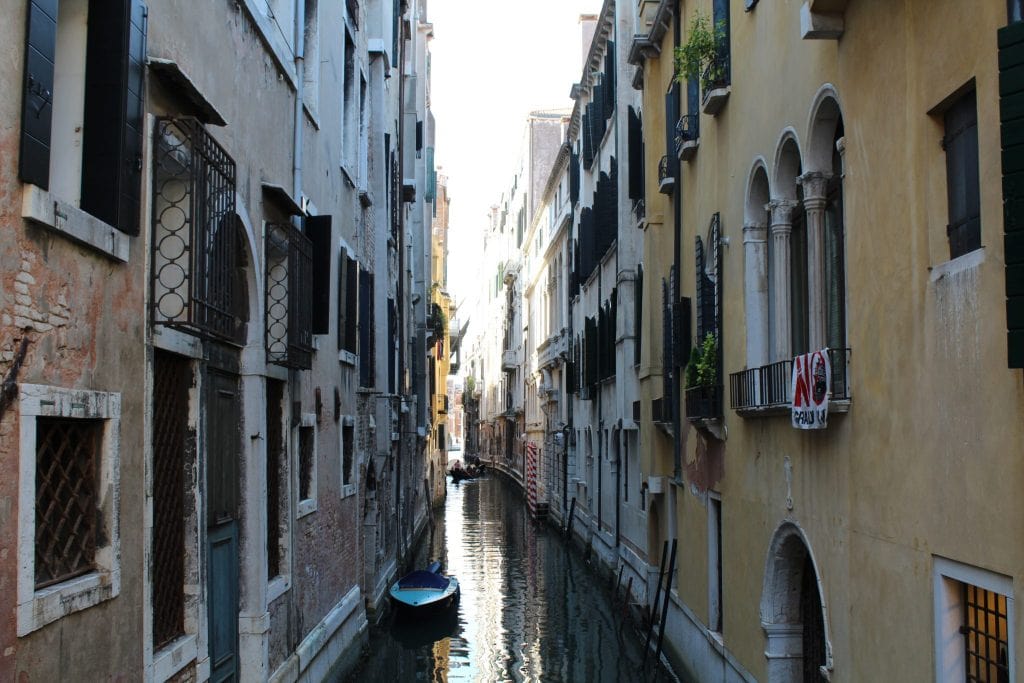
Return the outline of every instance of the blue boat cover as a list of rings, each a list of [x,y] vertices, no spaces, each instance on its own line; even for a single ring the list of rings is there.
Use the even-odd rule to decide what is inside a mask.
[[[405,576],[398,581],[398,585],[400,589],[432,589],[443,590],[448,588],[450,582],[449,578],[436,573],[424,570],[416,570]]]

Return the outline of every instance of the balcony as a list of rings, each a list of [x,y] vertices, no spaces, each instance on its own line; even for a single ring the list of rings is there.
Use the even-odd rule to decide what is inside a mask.
[[[694,114],[682,115],[676,125],[675,146],[677,155],[680,160],[687,161],[691,159],[695,156],[699,142],[699,116]]]
[[[803,39],[826,39],[837,40],[843,35],[845,27],[844,16],[849,0],[807,0],[801,8],[800,16],[801,20],[801,35]]]
[[[659,192],[663,194],[670,195],[674,193],[675,179],[674,169],[671,158],[666,155],[661,158],[658,169],[659,187]]]
[[[691,422],[706,420],[717,420],[723,417],[723,385],[717,385],[713,386],[703,386],[687,388],[685,392],[685,406],[687,419]]]
[[[719,46],[717,53],[710,61],[700,77],[702,93],[702,112],[714,117],[724,106],[730,94],[730,73],[729,54],[727,46]]]
[[[539,368],[546,368],[554,366],[557,362],[567,351],[567,338],[561,334],[555,334],[550,337],[541,344],[538,348],[537,364]]]
[[[755,413],[772,414],[788,412],[790,400],[790,389],[792,369],[792,359],[787,359],[763,366],[732,373],[730,377],[730,407],[738,411],[741,415]]]
[[[512,349],[506,349],[502,354],[502,370],[507,372],[516,370],[518,367],[517,353]]]
[[[730,375],[730,407],[743,417],[757,417],[790,413],[791,402],[792,360],[784,360],[764,366],[736,372]],[[850,348],[828,349],[832,373],[832,390],[830,400],[829,412],[840,413],[848,412],[850,403],[849,372]]]
[[[246,300],[237,285],[243,265],[238,250],[239,239],[235,217],[235,162],[209,134],[198,120],[190,118],[162,118],[157,120],[154,133],[152,274],[150,311],[153,324],[177,329],[204,338],[241,344],[245,341]]]
[[[266,223],[265,311],[265,345],[268,362],[290,368],[309,369],[312,364],[313,341],[312,328],[312,300],[308,293],[312,290],[312,242],[292,225],[285,223]]]

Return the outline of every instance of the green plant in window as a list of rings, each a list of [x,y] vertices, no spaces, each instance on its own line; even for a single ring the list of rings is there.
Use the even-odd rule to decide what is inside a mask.
[[[686,388],[705,387],[714,387],[717,383],[717,339],[714,333],[708,332],[700,345],[693,348],[685,372]]]
[[[719,57],[726,40],[726,29],[725,20],[720,20],[713,28],[707,15],[698,10],[694,14],[689,24],[686,42],[675,48],[674,58],[676,79],[680,82],[685,82],[692,78],[699,78],[702,91],[707,92],[711,87],[725,80],[725,61]]]

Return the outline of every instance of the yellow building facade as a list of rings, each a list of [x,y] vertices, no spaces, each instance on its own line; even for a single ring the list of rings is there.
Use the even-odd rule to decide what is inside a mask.
[[[1024,570],[1024,506],[1018,493],[1024,477],[1024,383],[1013,359],[1013,254],[1004,240],[1004,177],[1019,161],[1019,154],[1002,146],[1000,117],[1012,116],[1013,39],[1005,28],[1002,54],[996,34],[1021,14],[1018,4],[1004,0],[915,2],[698,0],[677,3],[640,0],[632,56],[642,82],[646,191],[640,442],[651,495],[649,548],[679,539],[665,635],[668,652],[702,680],[833,681],[1014,680],[1022,662],[1021,576]],[[793,358],[827,349],[830,400],[824,429],[794,428]],[[698,13],[707,18],[725,63],[676,85],[675,47],[687,44]],[[697,384],[684,368],[710,334],[716,343],[704,360],[712,379]]]
[[[434,433],[428,441],[428,487],[433,505],[441,503],[445,496],[448,447],[452,438],[448,431],[449,398],[447,392],[447,381],[451,366],[451,339],[449,325],[455,311],[452,300],[447,290],[448,217],[450,200],[447,191],[446,177],[438,174],[436,184],[435,210],[431,230],[431,268],[430,313],[427,323],[433,327],[433,344],[430,350],[430,386],[431,402],[429,408]]]

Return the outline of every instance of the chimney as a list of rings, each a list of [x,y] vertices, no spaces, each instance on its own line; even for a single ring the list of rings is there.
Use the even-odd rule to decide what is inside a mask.
[[[596,29],[599,16],[596,14],[580,14],[579,21],[581,27],[582,51],[581,61],[583,68],[586,68],[588,56]]]

